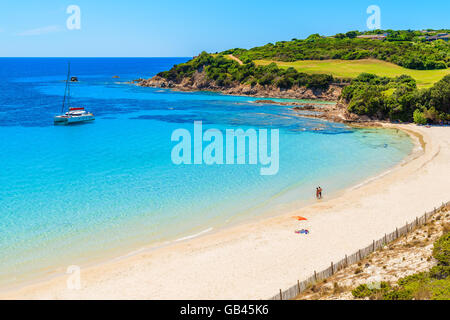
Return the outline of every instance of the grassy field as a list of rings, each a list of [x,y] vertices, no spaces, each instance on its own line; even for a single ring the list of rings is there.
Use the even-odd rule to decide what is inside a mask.
[[[331,74],[336,77],[342,77],[353,78],[364,72],[375,74],[381,76],[394,77],[404,74],[409,75],[414,78],[417,82],[418,87],[424,88],[432,86],[436,82],[443,78],[445,75],[450,74],[450,69],[436,70],[417,70],[407,69],[394,64],[378,60],[368,59],[364,60],[306,60],[291,62],[285,62],[265,60],[259,60],[253,61],[258,65],[266,65],[275,62],[280,67],[288,68],[289,67],[293,67],[301,72],[310,73],[322,73]]]

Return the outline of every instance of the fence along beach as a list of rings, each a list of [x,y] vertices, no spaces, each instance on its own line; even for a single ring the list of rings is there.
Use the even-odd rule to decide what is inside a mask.
[[[384,247],[388,244],[412,231],[416,228],[421,226],[427,223],[431,217],[450,204],[450,201],[446,203],[443,203],[438,209],[434,208],[434,211],[426,212],[420,217],[416,217],[416,219],[400,228],[396,228],[393,232],[386,234],[381,238],[376,241],[374,239],[371,244],[366,247],[361,249],[350,255],[345,255],[345,257],[336,263],[332,262],[329,267],[319,272],[314,271],[314,274],[302,281],[298,280],[296,284],[284,291],[280,288],[280,293],[274,296],[269,300],[289,300],[294,298],[306,290],[309,286],[326,279],[330,277],[339,271],[349,266],[362,260],[374,252]]]
[[[39,299],[52,298],[65,299],[125,298],[134,299],[266,299],[275,295],[280,288],[290,288],[300,279],[307,279],[316,270],[331,268],[330,261],[340,261],[346,254],[358,251],[396,228],[414,220],[428,210],[448,200],[450,168],[450,131],[448,127],[420,127],[412,125],[385,125],[405,130],[421,142],[423,151],[379,178],[351,190],[346,190],[334,199],[325,199],[313,205],[285,212],[275,217],[240,225],[152,251],[145,251],[123,259],[83,269],[81,273],[81,290],[67,290],[66,285],[67,276],[55,278],[50,281],[26,287],[16,291],[4,293],[1,297]],[[307,217],[312,233],[301,237],[294,232],[299,222],[292,219],[292,214]]]

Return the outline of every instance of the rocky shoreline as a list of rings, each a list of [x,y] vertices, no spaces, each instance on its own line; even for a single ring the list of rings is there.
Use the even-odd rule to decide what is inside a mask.
[[[297,111],[299,116],[304,117],[324,119],[324,120],[341,123],[351,124],[354,126],[362,126],[366,127],[371,126],[379,126],[380,121],[376,119],[371,119],[366,116],[359,116],[355,114],[348,111],[347,106],[339,102],[335,105],[324,105],[320,106],[319,104],[314,105],[310,105],[306,104],[301,106],[294,106],[293,110]],[[302,113],[304,111],[311,111],[307,114]]]
[[[264,86],[257,84],[253,86],[245,84],[237,84],[230,86],[219,86],[215,81],[209,80],[204,72],[197,72],[191,77],[186,77],[180,82],[174,82],[158,76],[148,79],[142,79],[134,80],[133,83],[142,87],[151,87],[191,92],[196,91],[206,91],[219,92],[223,94],[257,97],[262,98],[253,102],[255,103],[261,103],[282,105],[293,107],[293,110],[298,111],[298,116],[305,117],[318,118],[334,122],[347,123],[352,123],[357,125],[372,126],[378,120],[363,116],[359,116],[348,111],[346,105],[339,101],[343,87],[342,85],[332,84],[326,89],[314,89],[295,86],[289,89],[281,89],[275,86]],[[282,102],[270,100],[270,98],[285,99],[294,99],[317,100],[335,102],[335,104],[329,104],[309,102],[305,103],[299,102]],[[305,114],[301,111],[311,111]]]

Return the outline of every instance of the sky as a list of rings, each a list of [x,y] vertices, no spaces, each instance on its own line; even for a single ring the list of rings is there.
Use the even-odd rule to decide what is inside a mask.
[[[370,15],[366,12],[369,5],[378,5],[381,13],[381,28],[386,29],[450,28],[450,1],[438,0],[417,1],[395,0],[322,0],[318,1],[288,0],[229,0],[225,1],[203,0],[108,0],[18,0],[0,0],[0,57],[191,57],[202,51],[215,52],[237,47],[248,48],[268,43],[295,38],[302,39],[313,33],[329,35],[352,30],[368,30],[366,22]],[[67,20],[73,15],[66,12],[70,5],[76,5],[80,10],[79,28],[68,29]],[[77,19],[70,19],[72,28]]]

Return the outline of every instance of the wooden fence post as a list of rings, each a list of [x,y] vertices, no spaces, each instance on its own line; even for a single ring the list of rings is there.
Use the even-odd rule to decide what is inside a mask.
[[[396,238],[400,237],[399,236],[398,232],[398,228],[396,228]]]
[[[334,269],[333,262],[331,262],[331,266],[332,276],[334,273]]]
[[[300,291],[300,282],[298,279],[297,283],[298,289],[298,294],[302,293]]]
[[[384,245],[388,244],[387,243],[387,235],[385,232],[384,241]]]
[[[280,288],[280,300],[283,300],[282,295],[282,290]]]
[[[375,240],[373,240],[373,250],[372,250],[374,253],[375,249]]]
[[[416,218],[416,226],[417,228],[419,224],[419,220],[417,216]]]
[[[314,272],[314,277],[316,283],[317,281],[317,274],[315,270]]]
[[[348,267],[348,258],[347,254],[345,255],[346,267]]]

